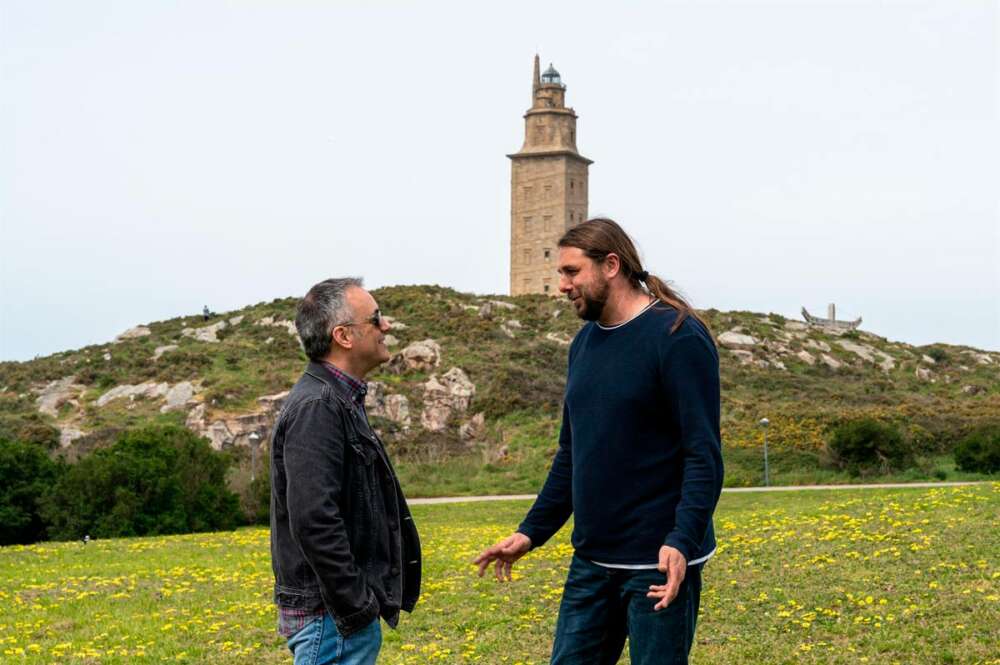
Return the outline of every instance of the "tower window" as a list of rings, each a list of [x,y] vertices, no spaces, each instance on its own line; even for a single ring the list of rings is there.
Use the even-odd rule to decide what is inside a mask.
[[[550,287],[550,285],[549,284],[545,284],[543,287],[544,294],[545,293],[549,293]]]
[[[528,265],[531,261],[531,250],[527,248],[526,247],[523,251],[522,255],[523,257],[523,262]]]
[[[524,186],[523,189],[523,196],[525,201],[529,200],[531,197],[533,188],[530,186]]]
[[[545,260],[548,261],[550,258],[550,249],[546,248],[543,252]]]
[[[572,180],[570,180],[570,189],[573,190],[574,188],[574,181]]]
[[[532,217],[528,216],[524,217],[523,224],[523,229],[525,234],[529,234],[532,229]]]
[[[544,215],[543,218],[543,227],[545,232],[550,232],[552,229],[552,215]]]

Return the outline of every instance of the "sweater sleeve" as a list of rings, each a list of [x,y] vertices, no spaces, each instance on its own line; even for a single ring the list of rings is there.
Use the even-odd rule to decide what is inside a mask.
[[[683,471],[680,500],[675,511],[675,527],[666,535],[664,544],[676,548],[690,561],[703,543],[722,489],[723,477],[723,463],[721,454],[719,365],[717,351],[708,339],[699,334],[681,334],[671,341],[661,358],[661,371],[668,400],[674,412],[680,433]]]
[[[516,530],[531,539],[533,549],[541,546],[563,526],[573,512],[572,489],[572,434],[568,408],[564,402],[562,423],[559,438],[559,446],[548,475],[543,487],[526,517]]]

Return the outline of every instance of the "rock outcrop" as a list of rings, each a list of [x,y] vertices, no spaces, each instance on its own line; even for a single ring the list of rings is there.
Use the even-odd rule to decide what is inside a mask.
[[[85,435],[85,432],[72,426],[64,426],[60,430],[59,444],[61,448],[69,447],[75,440]]]
[[[803,343],[808,347],[826,353],[830,353],[832,350],[830,346],[825,342],[821,340],[808,339]]]
[[[522,325],[520,321],[515,319],[509,319],[502,322],[499,329],[507,336],[510,338],[515,338],[515,331],[522,329]]]
[[[546,340],[553,342],[562,346],[567,346],[571,344],[572,340],[567,334],[556,332],[548,332],[545,336]]]
[[[109,390],[99,397],[96,402],[96,406],[103,407],[114,400],[127,398],[131,402],[138,398],[153,399],[159,398],[165,396],[169,390],[169,384],[164,382],[159,383],[151,382],[145,382],[137,385],[123,384],[115,387]]]
[[[869,345],[863,344],[858,344],[849,340],[845,340],[841,339],[836,342],[844,349],[857,355],[864,360],[876,364],[885,371],[891,371],[895,366],[895,359],[888,354]]]
[[[281,407],[288,395],[288,391],[258,398],[261,409],[252,413],[221,417],[207,422],[205,404],[200,404],[189,412],[185,425],[196,433],[209,439],[212,447],[217,450],[227,449],[238,446],[265,445],[269,443],[272,428]]]
[[[413,342],[393,357],[390,361],[388,369],[399,374],[408,371],[430,371],[439,366],[441,358],[441,347],[434,339],[427,339],[421,341]]]
[[[210,343],[218,343],[219,340],[217,336],[220,331],[227,327],[226,321],[219,321],[217,323],[198,328],[184,328],[181,332],[182,335],[199,341]]]
[[[465,413],[476,390],[475,386],[468,378],[462,369],[455,367],[446,372],[439,380],[437,375],[432,375],[423,385],[423,409],[421,413],[421,426],[430,431],[440,431],[444,430],[453,414],[458,415]]]
[[[379,382],[369,382],[365,402],[366,413],[371,417],[381,417],[401,425],[404,430],[409,428],[411,421],[408,398],[403,395],[389,393],[386,384]]]
[[[118,343],[130,339],[138,338],[151,335],[151,331],[148,327],[140,325],[129,329],[119,335],[115,338],[114,343]]]
[[[84,390],[85,386],[74,384],[75,376],[68,376],[48,383],[43,387],[34,390],[37,394],[36,405],[39,412],[57,418],[59,407],[68,402],[75,402],[76,397]]]
[[[830,368],[836,370],[842,367],[844,363],[842,363],[826,353],[822,353],[820,357],[823,363]]]
[[[754,359],[753,353],[750,351],[742,349],[735,349],[730,351],[733,356],[737,358],[741,365],[748,365],[753,363]]]
[[[486,432],[485,419],[485,414],[481,412],[476,414],[470,419],[459,427],[459,437],[466,442],[470,442],[482,439]]]
[[[195,393],[195,386],[190,382],[185,381],[176,384],[169,389],[165,396],[165,404],[160,408],[161,413],[165,413],[184,409],[193,398]]]
[[[180,347],[175,344],[170,344],[156,347],[154,351],[153,360],[158,360],[163,354],[171,352],[176,350]]]
[[[718,337],[719,344],[728,349],[735,350],[751,350],[760,343],[753,336],[731,330],[723,333]]]
[[[257,321],[257,325],[264,326],[282,328],[291,335],[297,338],[298,336],[297,330],[293,321],[288,320],[276,319],[272,316],[264,317]]]

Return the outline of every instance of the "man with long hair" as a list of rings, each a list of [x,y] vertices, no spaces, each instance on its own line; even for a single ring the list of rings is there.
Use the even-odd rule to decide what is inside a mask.
[[[686,301],[661,280],[644,270],[633,242],[614,220],[597,218],[572,227],[559,241],[560,291],[570,299],[578,316],[587,321],[570,346],[567,382],[558,450],[543,489],[516,533],[483,551],[475,560],[481,577],[492,562],[497,580],[510,580],[513,563],[532,549],[542,546],[574,514],[573,557],[562,597],[551,661],[555,665],[612,665],[617,662],[628,637],[632,664],[686,663],[693,640],[701,590],[701,568],[716,550],[712,516],[721,492],[723,477],[720,429],[720,389],[717,350],[708,327]]]

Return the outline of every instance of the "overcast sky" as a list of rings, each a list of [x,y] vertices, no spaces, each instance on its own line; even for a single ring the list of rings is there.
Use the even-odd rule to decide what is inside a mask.
[[[363,275],[369,286],[437,283],[476,293],[508,292],[510,162],[505,156],[521,147],[535,51],[559,70],[579,119],[580,152],[590,158],[590,213],[611,215],[636,237],[649,271],[674,281],[697,307],[775,312],[797,318],[802,305],[819,314],[836,301],[840,318],[864,317],[863,329],[917,345],[941,340],[1000,351],[1000,156],[997,3],[966,0],[927,2],[650,2],[646,3],[294,2],[1,2],[0,7],[0,278],[0,359],[22,359],[109,340],[135,324],[198,312],[205,303],[218,312],[303,292],[328,275]]]

